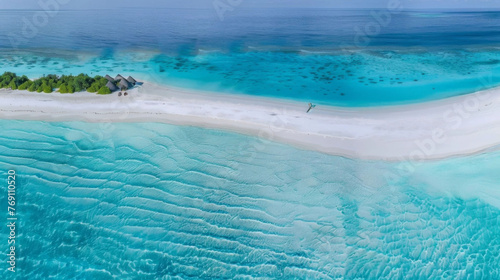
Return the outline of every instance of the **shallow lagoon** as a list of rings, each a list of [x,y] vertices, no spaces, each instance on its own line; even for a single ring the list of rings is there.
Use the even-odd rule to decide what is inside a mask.
[[[210,52],[200,52],[196,55],[176,57],[154,52],[123,51],[119,52],[54,52],[26,50],[16,53],[5,51],[0,53],[0,66],[3,71],[9,71],[35,78],[48,74],[74,74],[85,73],[90,75],[121,74],[130,75],[161,84],[234,94],[244,94],[291,99],[328,105],[347,106],[369,106],[388,105],[421,102],[470,93],[498,85],[500,78],[500,51],[486,51],[408,52],[388,52],[384,51],[358,52],[350,54],[313,54],[309,53],[254,51],[234,53]]]
[[[392,279],[401,277],[420,278],[438,278],[445,276],[456,279],[465,275],[494,279],[499,277],[500,194],[498,190],[500,153],[496,152],[464,158],[425,163],[394,182],[385,181],[383,174],[400,173],[400,164],[354,160],[319,154],[232,133],[162,124],[101,124],[0,121],[3,132],[0,143],[0,170],[16,169],[18,175],[19,231],[19,277],[33,279],[43,279],[57,271],[57,279],[110,279],[114,276],[124,279],[161,279],[167,275],[177,278],[239,278],[250,277],[327,279],[338,277]],[[1,192],[0,200],[5,201],[6,192]]]

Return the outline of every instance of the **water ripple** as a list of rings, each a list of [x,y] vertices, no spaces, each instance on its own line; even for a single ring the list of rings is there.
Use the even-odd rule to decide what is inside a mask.
[[[0,171],[15,168],[18,174],[19,230],[19,274],[22,279],[142,279],[395,279],[468,278],[495,279],[500,277],[500,209],[488,199],[499,199],[495,190],[499,175],[490,171],[500,160],[500,153],[468,158],[470,179],[456,175],[465,162],[460,159],[424,164],[417,174],[405,177],[395,186],[380,179],[380,174],[397,169],[397,164],[357,161],[294,149],[280,144],[266,143],[264,151],[250,158],[239,153],[241,144],[251,142],[251,137],[189,127],[180,127],[158,124],[115,124],[117,133],[97,140],[92,132],[99,128],[99,124],[0,121],[4,132],[0,138]],[[473,182],[473,178],[483,178],[480,192],[469,192],[456,186]],[[0,238],[6,238],[6,232],[0,232]],[[1,271],[2,280],[9,275]],[[5,200],[5,193],[0,193],[0,199]],[[303,158],[311,159],[305,166]]]

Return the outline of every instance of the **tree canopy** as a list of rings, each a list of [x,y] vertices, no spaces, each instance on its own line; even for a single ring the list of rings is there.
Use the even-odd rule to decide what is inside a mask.
[[[111,94],[111,90],[106,86],[104,86],[100,88],[97,93],[100,94]]]
[[[108,80],[101,76],[97,76],[91,77],[85,74],[79,74],[78,76],[66,75],[59,76],[55,75],[47,75],[41,78],[32,81],[26,75],[18,76],[14,73],[10,72],[6,72],[0,76],[0,88],[9,88],[15,90],[24,90],[50,93],[56,90],[61,93],[71,93],[83,91],[96,92],[99,94],[109,94],[112,92],[106,86]]]

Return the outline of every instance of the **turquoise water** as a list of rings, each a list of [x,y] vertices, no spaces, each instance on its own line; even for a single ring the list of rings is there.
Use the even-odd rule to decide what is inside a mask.
[[[17,173],[18,251],[17,274],[0,269],[0,279],[343,279],[500,279],[500,193],[498,189],[500,152],[494,151],[479,155],[418,164],[355,160],[315,153],[228,132],[150,123],[132,124],[101,124],[0,121],[0,177],[13,168]],[[404,12],[390,16],[392,21],[361,45],[357,44],[354,30],[375,22],[371,10],[236,9],[220,20],[213,10],[135,9],[69,11],[50,12],[47,24],[24,37],[25,25],[39,10],[0,10],[0,69],[35,78],[48,74],[124,74],[162,84],[234,94],[265,96],[342,106],[374,106],[421,102],[464,94],[500,85],[500,12]],[[3,225],[0,236],[7,251],[7,229]],[[6,208],[7,192],[1,191],[0,200]]]
[[[144,76],[156,82],[192,88],[214,90],[234,94],[245,94],[284,98],[329,105],[352,106],[373,106],[420,102],[469,93],[500,84],[500,57],[498,47],[500,40],[500,12],[450,11],[407,11],[390,15],[390,21],[381,24],[372,14],[388,12],[368,9],[352,10],[320,9],[248,9],[243,5],[226,14],[222,21],[214,10],[194,9],[165,9],[67,10],[63,4],[58,12],[48,13],[46,25],[30,28],[27,24],[37,12],[29,10],[0,10],[0,71],[13,71],[33,77],[52,73],[65,74],[94,73]],[[358,31],[378,23],[376,34],[360,36]],[[132,14],[135,16],[124,21],[123,14]],[[143,57],[152,51],[156,51],[156,55]],[[94,55],[82,57],[85,53]]]
[[[213,130],[148,123],[138,124],[101,124],[0,121],[0,169],[3,177],[10,168],[17,171],[18,233],[19,254],[17,279],[181,279],[335,279],[498,279],[500,275],[500,195],[498,191],[500,152],[423,164],[391,183],[384,180],[384,174],[401,174],[401,164],[354,160],[304,151],[254,138]],[[0,279],[13,279],[11,273],[2,268]],[[7,240],[6,230],[1,230],[0,239]],[[1,191],[0,200],[6,202],[6,191]]]
[[[367,106],[386,105],[419,102],[444,98],[473,92],[498,85],[500,80],[500,52],[492,50],[478,50],[415,52],[380,51],[358,52],[348,55],[340,53],[324,54],[313,54],[309,52],[290,53],[286,52],[253,51],[233,53],[211,52],[200,51],[197,55],[177,56],[147,52],[133,51],[94,53],[25,51],[18,53],[7,51],[0,53],[0,68],[4,71],[10,71],[33,78],[48,74],[115,74],[131,75],[162,84],[235,94],[275,97],[329,105],[352,106]]]

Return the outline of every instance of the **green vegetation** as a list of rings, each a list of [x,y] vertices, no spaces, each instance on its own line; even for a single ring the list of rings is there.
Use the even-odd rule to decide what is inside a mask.
[[[104,86],[100,88],[97,93],[100,94],[111,94],[111,90],[108,87]]]
[[[0,76],[0,88],[6,88],[24,90],[50,93],[57,89],[61,93],[71,93],[83,91],[96,92],[99,94],[109,94],[112,92],[106,86],[108,80],[101,76],[91,77],[85,74],[80,74],[76,76],[69,75],[69,76],[64,75],[59,77],[56,75],[48,75],[33,81],[29,80],[27,76],[22,76],[20,77],[13,73],[9,72],[6,72]]]
[[[36,87],[34,83],[30,83],[32,84],[28,87],[28,91],[32,92],[36,91]]]

